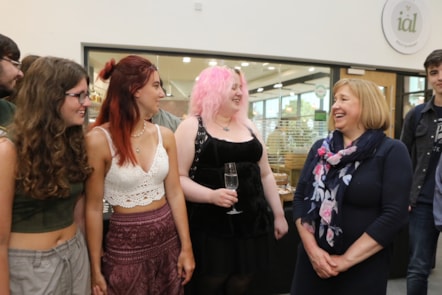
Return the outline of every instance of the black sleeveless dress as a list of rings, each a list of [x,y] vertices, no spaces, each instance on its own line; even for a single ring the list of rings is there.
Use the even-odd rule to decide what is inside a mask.
[[[265,199],[258,162],[262,155],[263,148],[260,142],[251,131],[253,138],[249,141],[237,143],[230,142],[212,137],[208,134],[202,124],[201,118],[199,118],[199,127],[195,145],[195,159],[189,174],[194,181],[212,189],[224,188],[224,162],[236,162],[239,181],[239,186],[237,190],[239,202],[234,206],[243,213],[235,215],[225,214],[231,209],[210,204],[187,202],[190,230],[198,272],[212,275],[230,273],[249,273],[266,268],[268,264],[270,235],[273,227],[272,213]]]

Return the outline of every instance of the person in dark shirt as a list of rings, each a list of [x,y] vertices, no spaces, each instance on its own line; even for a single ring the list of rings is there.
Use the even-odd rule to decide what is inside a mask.
[[[27,55],[22,59],[21,64],[21,71],[25,76],[27,71],[34,61],[38,59],[41,56],[35,55]],[[14,91],[9,95],[6,99],[12,103],[15,104],[16,99],[18,92],[20,89],[23,83],[23,79],[19,79],[16,83]]]
[[[410,206],[409,218],[409,237],[410,253],[407,274],[407,295],[423,295],[427,294],[429,276],[434,263],[434,258],[436,254],[439,232],[435,226],[433,214],[433,202],[435,186],[435,171],[440,158],[442,142],[442,49],[438,49],[429,54],[424,63],[428,81],[432,87],[434,95],[419,111],[421,113],[415,114],[416,108],[411,109],[406,115],[401,135],[401,139],[407,147],[414,166],[414,174],[409,202]]]
[[[368,80],[356,79],[342,79],[336,83],[333,89],[334,100],[329,119],[329,125],[331,132],[327,138],[317,141],[312,147],[309,153],[296,188],[293,204],[294,220],[302,241],[298,249],[297,262],[290,294],[307,295],[337,294],[342,295],[379,295],[386,294],[392,243],[396,235],[407,223],[408,211],[408,197],[412,175],[412,167],[405,145],[400,141],[387,137],[384,132],[390,127],[389,110],[384,97],[376,84]]]
[[[23,73],[20,68],[21,67],[20,58],[20,50],[15,42],[7,36],[0,34],[0,134],[6,131],[6,125],[11,122],[14,114],[15,109],[15,105],[4,99],[4,97],[9,96],[14,90],[17,80],[23,78]]]
[[[165,110],[161,108],[159,108],[157,112],[150,118],[149,117],[150,122],[166,127],[170,129],[174,132],[175,132],[177,128],[181,121],[181,119],[180,118]],[[163,82],[161,78],[160,79],[160,85],[163,90],[164,94],[166,91],[163,86]]]

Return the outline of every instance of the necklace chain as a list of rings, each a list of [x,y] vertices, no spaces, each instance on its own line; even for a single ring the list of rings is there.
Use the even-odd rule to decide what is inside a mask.
[[[230,130],[229,126],[231,122],[231,118],[226,126],[224,126],[220,124],[215,120],[214,119],[215,124],[216,124],[222,128],[225,132],[229,132]]]
[[[143,135],[145,132],[147,124],[145,120],[143,120],[143,129],[137,133],[136,134],[132,134],[131,137],[136,138],[137,138]]]

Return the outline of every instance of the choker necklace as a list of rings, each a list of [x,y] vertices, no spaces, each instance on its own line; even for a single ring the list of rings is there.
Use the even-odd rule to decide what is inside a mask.
[[[143,120],[143,129],[139,132],[135,134],[132,134],[131,137],[136,138],[137,138],[143,135],[145,132],[147,124],[145,120]],[[139,152],[138,150],[137,152]]]
[[[224,132],[228,132],[230,131],[229,126],[231,122],[231,118],[226,126],[223,126],[216,121],[217,120],[214,120],[215,124],[216,124],[222,128],[222,130],[226,131]]]

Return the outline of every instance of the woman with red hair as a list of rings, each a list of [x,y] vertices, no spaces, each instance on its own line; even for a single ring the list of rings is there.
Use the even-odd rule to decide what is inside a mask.
[[[91,262],[92,280],[92,287],[94,294],[183,294],[183,285],[190,280],[195,266],[189,234],[185,201],[179,181],[175,139],[171,130],[159,126],[148,121],[159,109],[159,100],[164,97],[157,68],[147,59],[134,55],[123,58],[116,64],[114,60],[109,61],[99,75],[102,80],[110,79],[106,97],[92,130],[88,134],[86,139],[89,161],[94,170],[86,184],[86,234]],[[103,223],[103,199],[109,202],[113,209],[105,239],[104,256],[102,257]]]

